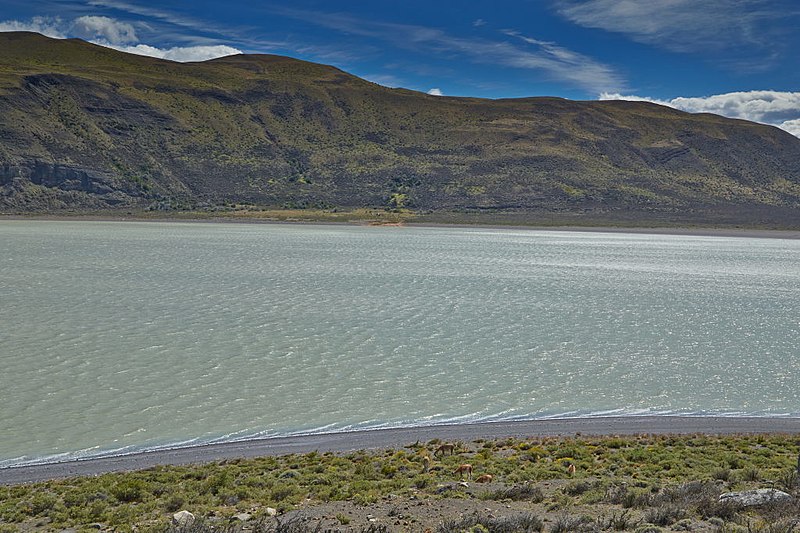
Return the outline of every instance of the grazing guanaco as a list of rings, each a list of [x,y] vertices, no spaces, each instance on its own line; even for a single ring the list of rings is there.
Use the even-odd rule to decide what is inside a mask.
[[[570,463],[568,467],[567,466],[567,471],[570,476],[572,476],[575,474],[576,470],[576,468],[574,464]]]
[[[448,454],[452,455],[454,453],[455,445],[453,444],[441,444],[434,452],[434,457],[440,453],[444,456]]]
[[[480,476],[474,481],[477,483],[488,483],[492,481],[493,477],[491,474],[484,474]]]
[[[459,474],[462,480],[465,472],[468,476],[468,479],[472,480],[471,479],[473,468],[471,464],[461,464],[452,474]]]

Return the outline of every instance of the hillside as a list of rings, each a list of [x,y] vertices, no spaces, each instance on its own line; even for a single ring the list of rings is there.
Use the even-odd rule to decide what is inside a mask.
[[[644,102],[600,101],[577,102],[554,98],[499,100],[440,97],[373,84],[332,67],[271,55],[243,55],[185,64],[126,54],[77,40],[54,40],[35,33],[0,33],[0,212],[49,212],[70,209],[162,209],[247,203],[261,206],[330,209],[368,207],[441,212],[601,215],[605,218],[796,225],[800,224],[800,140],[777,128],[708,114],[695,115]]]

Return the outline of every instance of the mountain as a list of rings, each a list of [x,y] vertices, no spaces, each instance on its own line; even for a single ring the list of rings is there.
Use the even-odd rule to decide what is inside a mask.
[[[800,139],[774,127],[707,114],[690,114],[650,103],[617,101],[571,101],[558,98],[488,99],[440,97],[376,85],[335,68],[273,55],[238,55],[197,63],[179,63],[127,54],[74,39],[54,40],[31,32],[0,33],[0,212],[189,207],[245,203],[267,206],[338,208],[369,207],[441,212],[597,215],[606,219],[661,220],[798,225],[800,210]]]

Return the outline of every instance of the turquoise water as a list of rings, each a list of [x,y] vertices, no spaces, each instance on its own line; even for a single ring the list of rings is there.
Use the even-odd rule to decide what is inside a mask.
[[[462,421],[611,414],[738,414],[800,417],[800,240],[478,229],[174,223],[1,221],[0,236],[0,466],[261,436]]]

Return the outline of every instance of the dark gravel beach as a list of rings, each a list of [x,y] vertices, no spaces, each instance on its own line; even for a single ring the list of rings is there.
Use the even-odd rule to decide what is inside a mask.
[[[705,434],[714,435],[768,433],[800,434],[800,418],[642,416],[638,417],[603,417],[500,422],[373,430],[274,438],[189,447],[112,457],[106,457],[59,463],[6,468],[0,469],[0,484],[10,485],[76,476],[85,476],[111,472],[139,470],[159,465],[174,465],[202,463],[228,459],[313,452],[346,452],[361,449],[398,448],[419,441],[424,442],[436,438],[448,441],[515,437],[589,435],[672,434]]]

